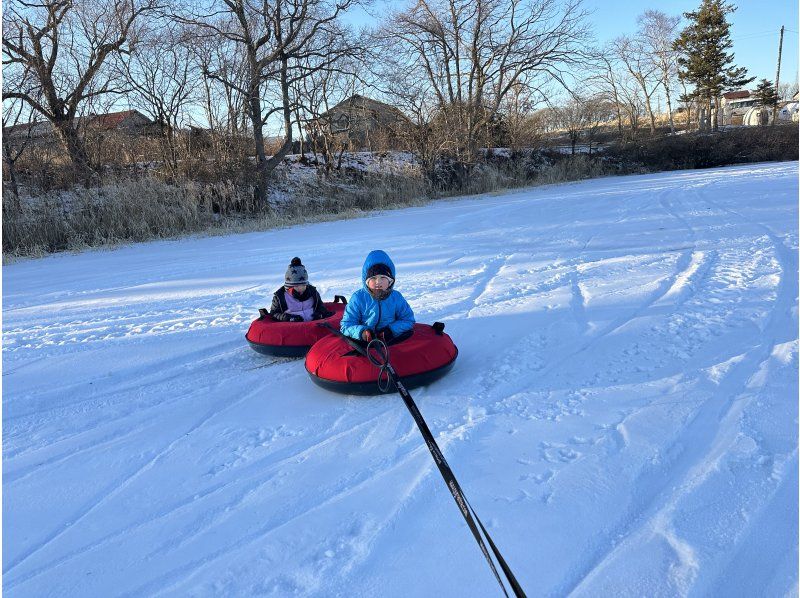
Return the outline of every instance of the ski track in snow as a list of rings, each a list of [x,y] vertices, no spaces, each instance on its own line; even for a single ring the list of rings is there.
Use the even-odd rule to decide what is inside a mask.
[[[362,259],[370,247],[385,247],[398,265],[398,284],[421,322],[444,321],[461,354],[447,378],[412,393],[472,503],[529,595],[731,595],[746,588],[782,596],[796,586],[797,534],[797,489],[797,163],[782,163],[598,180],[452,201],[359,219],[264,233],[151,244],[22,262],[4,268],[3,385],[4,589],[15,595],[289,595],[486,596],[499,591],[410,418],[396,395],[370,398],[334,396],[309,383],[300,360],[272,359],[251,352],[242,338],[249,323],[279,285],[286,262],[299,252],[326,299],[356,290]]]

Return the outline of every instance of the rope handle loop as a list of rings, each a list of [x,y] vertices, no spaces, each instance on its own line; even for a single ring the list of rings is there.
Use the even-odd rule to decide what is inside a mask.
[[[379,373],[377,382],[379,390],[383,393],[388,392],[391,381],[388,371],[389,361],[389,351],[387,345],[382,339],[375,337],[367,343],[366,350],[366,357],[372,364],[379,368]]]

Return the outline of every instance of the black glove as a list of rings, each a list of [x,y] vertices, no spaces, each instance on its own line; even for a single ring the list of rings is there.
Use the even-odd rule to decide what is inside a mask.
[[[378,337],[382,339],[385,343],[391,341],[394,337],[392,330],[388,327],[378,330]]]
[[[304,321],[302,316],[296,315],[290,315],[288,321],[291,322],[302,322]]]

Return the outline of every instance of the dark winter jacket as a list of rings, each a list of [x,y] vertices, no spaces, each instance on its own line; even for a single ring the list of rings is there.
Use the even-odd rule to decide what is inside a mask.
[[[294,298],[298,301],[304,302],[312,299],[313,313],[313,319],[320,319],[332,315],[325,307],[323,302],[316,288],[312,285],[307,285],[305,292],[301,295],[295,295]],[[287,313],[288,306],[287,305],[286,295],[287,291],[286,287],[281,287],[274,293],[272,303],[270,309],[270,315],[277,321],[291,321],[293,314]]]
[[[385,298],[378,300],[371,295],[366,285],[367,272],[372,265],[380,263],[389,267],[392,278],[395,278],[395,267],[388,255],[384,251],[377,250],[368,254],[362,269],[362,281],[364,286],[356,291],[347,304],[341,323],[341,333],[355,339],[360,339],[364,330],[369,329],[376,333],[386,329],[390,330],[393,337],[397,337],[412,330],[415,322],[415,318],[411,307],[402,295],[391,287],[388,294]]]

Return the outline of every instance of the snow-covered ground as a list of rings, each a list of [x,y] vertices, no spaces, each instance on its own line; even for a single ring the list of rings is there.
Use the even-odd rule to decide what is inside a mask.
[[[494,596],[500,591],[399,396],[351,397],[330,394],[309,382],[301,360],[273,362],[248,348],[243,336],[258,307],[267,305],[292,256],[300,255],[326,300],[356,290],[365,253],[383,247],[397,262],[398,285],[422,321],[444,320],[461,353],[449,376],[413,394],[462,486],[529,596],[797,596],[798,414],[798,163],[781,163],[606,179],[450,201],[357,219],[255,234],[161,242],[20,262],[3,268],[3,587],[8,596]]]

